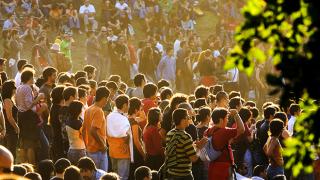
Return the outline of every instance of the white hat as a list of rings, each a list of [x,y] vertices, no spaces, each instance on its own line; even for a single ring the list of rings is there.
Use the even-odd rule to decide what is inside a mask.
[[[52,45],[50,49],[54,51],[58,51],[59,53],[60,49],[60,45],[56,43],[52,44]]]

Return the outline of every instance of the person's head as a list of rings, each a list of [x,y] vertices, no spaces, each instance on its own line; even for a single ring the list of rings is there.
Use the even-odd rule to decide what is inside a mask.
[[[271,180],[287,180],[286,176],[284,175],[278,175],[274,176]]]
[[[23,66],[27,64],[29,62],[25,59],[20,59],[17,63],[17,67],[19,72],[21,72],[23,70]]]
[[[81,115],[82,110],[83,106],[83,103],[79,101],[75,100],[71,102],[68,108],[69,108],[69,118],[72,120],[78,120],[80,115]]]
[[[157,97],[156,96],[158,89],[156,85],[152,83],[150,83],[146,84],[143,88],[143,92],[144,98],[148,98],[152,99]]]
[[[128,113],[129,105],[129,98],[128,96],[123,94],[124,95],[119,95],[115,100],[115,104],[117,109],[122,111],[126,113],[127,111]]]
[[[134,175],[135,180],[151,180],[152,178],[152,173],[150,168],[145,166],[141,166],[139,167],[135,170]]]
[[[118,90],[118,84],[117,83],[113,81],[110,81],[106,83],[106,87],[109,89],[110,93],[110,97],[113,98],[114,98],[115,95]]]
[[[118,75],[110,75],[109,79],[108,80],[108,81],[112,81],[118,84],[121,82],[121,77]]]
[[[100,87],[96,90],[96,94],[95,99],[96,103],[101,107],[104,107],[108,101],[110,94],[110,92],[107,87],[102,87],[104,86]]]
[[[257,119],[259,115],[259,111],[257,107],[252,107],[254,108],[250,108],[250,110],[252,114],[252,118]]]
[[[166,49],[166,52],[167,56],[171,56],[169,57],[173,56],[173,48],[170,46],[169,45]]]
[[[274,119],[279,119],[283,122],[285,127],[287,126],[288,120],[286,113],[282,112],[276,112],[274,116]]]
[[[207,87],[203,86],[198,86],[195,91],[194,94],[196,98],[196,99],[203,98],[207,98],[207,97],[209,93],[209,91]]]
[[[221,127],[226,127],[228,120],[228,110],[224,108],[215,108],[212,113],[211,116],[212,120],[215,125],[219,125]]]
[[[170,87],[170,83],[166,80],[164,79],[162,79],[158,81],[157,85],[158,89],[160,89],[164,87]]]
[[[227,93],[223,91],[221,91],[217,93],[216,98],[217,106],[225,108],[228,108],[229,106],[229,98]]]
[[[189,122],[190,118],[188,115],[188,114],[187,110],[181,108],[177,108],[179,109],[174,110],[172,116],[172,118],[176,127],[178,127],[184,129],[189,126]]]
[[[266,120],[270,120],[273,119],[274,116],[276,112],[276,110],[273,106],[269,106],[265,108],[264,111],[264,117]]]
[[[265,109],[270,106],[274,105],[274,103],[272,102],[266,102],[262,105],[262,109]]]
[[[295,116],[299,116],[301,112],[301,109],[299,105],[294,103],[292,104],[291,104],[289,108],[290,114],[290,115]]]
[[[37,171],[41,176],[43,180],[49,180],[54,174],[55,168],[54,170],[54,165],[52,161],[53,160],[45,159],[47,160],[43,160],[39,162],[38,167],[38,171]]]
[[[245,106],[252,108],[256,107],[256,103],[252,101],[248,101],[244,103],[244,107]]]
[[[159,122],[160,122],[162,117],[161,110],[158,108],[154,107],[150,109],[149,110],[147,116],[148,121],[148,125],[152,125],[158,127]]]
[[[85,104],[87,101],[88,94],[88,90],[89,90],[91,89],[87,86],[80,86],[78,89],[78,96],[80,97],[78,97],[81,102]],[[89,88],[84,88],[87,87]]]
[[[182,102],[184,103],[179,104],[178,108],[180,108],[184,109],[188,111],[188,115],[191,117],[194,117],[196,114],[193,108],[190,103],[186,102]]]
[[[194,103],[194,108],[199,108],[203,106],[207,106],[207,103],[205,98],[198,98],[200,99],[196,99]]]
[[[3,71],[4,70],[4,66],[7,60],[8,59],[2,58],[0,58],[0,71]]]
[[[32,164],[27,163],[21,163],[23,164],[19,164],[27,169],[27,173],[30,172],[34,172],[34,168]]]
[[[241,97],[241,96],[240,92],[235,91],[231,91],[229,94],[229,98],[231,99],[235,97]]]
[[[71,77],[67,74],[65,73],[64,73],[60,75],[58,79],[58,83],[60,84],[71,83],[72,81]]]
[[[211,109],[208,107],[201,107],[198,111],[197,115],[196,116],[196,121],[200,123],[206,124],[210,122],[211,118]]]
[[[96,74],[96,68],[94,66],[90,65],[86,65],[84,68],[84,71],[87,72],[88,79],[90,80],[95,78]]]
[[[92,176],[93,173],[97,171],[97,170],[96,166],[94,162],[91,158],[87,157],[82,157],[78,162],[78,163],[77,167],[80,168],[80,173],[83,179],[86,180],[90,180]]]
[[[62,179],[67,180],[82,180],[81,175],[80,169],[77,167],[72,165],[68,167],[67,167],[64,174],[64,178]]]
[[[256,167],[255,165],[253,172],[253,176],[260,177],[264,179],[268,178],[267,177],[267,175],[266,168],[262,165],[257,165]]]
[[[77,99],[77,88],[73,87],[66,87],[63,92],[63,97],[65,101],[70,101],[70,102]]]
[[[164,100],[169,100],[173,95],[173,91],[169,88],[163,88],[161,91],[160,95],[160,99],[163,101]]]
[[[230,109],[236,109],[238,111],[241,109],[242,105],[241,98],[239,97],[234,97],[230,99],[229,104]]]
[[[129,100],[129,104],[128,115],[138,115],[139,112],[143,111],[142,106],[141,100],[138,98],[133,97],[134,98],[132,98]]]
[[[100,180],[120,180],[120,178],[118,174],[111,172],[109,173],[107,173],[100,178]]]
[[[61,175],[65,172],[66,168],[70,166],[71,164],[71,163],[68,159],[64,158],[61,158],[57,160],[54,165],[55,170],[56,174],[60,174]]]
[[[152,180],[160,180],[159,174],[158,171],[154,170],[151,171],[152,175]]]
[[[239,116],[240,116],[243,122],[244,123],[248,122],[252,117],[252,115],[251,110],[250,112],[249,108],[246,107],[242,107],[239,112]]]
[[[89,82],[87,78],[85,77],[81,77],[77,79],[76,82],[76,86],[78,87],[82,85],[89,85]]]
[[[269,128],[271,135],[271,136],[275,137],[279,137],[281,134],[284,128],[284,124],[282,120],[278,119],[274,119],[270,122],[270,126]]]
[[[0,163],[1,161],[0,170],[0,175],[3,174],[7,174],[12,172],[13,170],[13,161],[14,161],[12,153],[5,147],[1,145],[0,146]]]
[[[224,91],[224,89],[222,85],[216,85],[211,87],[210,88],[210,92],[214,95],[218,95],[216,94],[222,91]]]
[[[176,94],[171,98],[170,103],[169,105],[171,110],[173,110],[179,107],[178,106],[178,105],[184,102],[187,102],[187,96],[183,94],[178,93]]]
[[[32,85],[34,82],[34,75],[35,73],[33,69],[27,68],[23,70],[21,74],[21,82],[24,84]]]
[[[40,174],[35,172],[28,172],[24,177],[29,179],[30,180],[42,180],[42,178]]]
[[[51,83],[55,83],[55,82],[57,78],[57,70],[55,68],[51,67],[46,67],[43,71],[42,75],[44,79],[45,82]]]
[[[78,80],[79,78],[83,78],[82,77],[87,79],[88,77],[88,75],[86,71],[77,71],[74,76],[75,80]]]
[[[20,165],[14,165],[13,170],[13,172],[12,173],[19,176],[24,176],[27,172],[27,170],[24,166]]]
[[[50,95],[52,104],[59,104],[64,100],[63,93],[63,92],[65,88],[65,86],[61,85],[60,85],[56,87],[52,90]]]
[[[296,103],[292,100],[290,99],[286,99],[288,100],[284,100],[281,104],[281,107],[282,111],[286,113],[286,114],[290,114],[289,108],[290,110],[290,105]]]
[[[146,79],[144,74],[137,74],[134,78],[133,80],[134,82],[135,87],[144,87],[144,86],[146,83]]]
[[[16,89],[15,82],[12,80],[7,80],[9,81],[5,81],[2,85],[1,92],[2,99],[10,99],[14,96]]]

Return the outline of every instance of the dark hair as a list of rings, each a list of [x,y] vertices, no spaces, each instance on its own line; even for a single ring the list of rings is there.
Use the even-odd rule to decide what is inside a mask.
[[[53,160],[45,159],[47,160],[43,160],[39,162],[38,167],[38,172],[41,176],[43,180],[49,180],[51,177],[51,175],[54,171],[54,165],[52,161]]]
[[[252,114],[250,110],[248,110],[250,109],[246,107],[242,107],[239,112],[239,116],[240,116],[243,122],[244,123],[245,123],[250,119]]]
[[[41,86],[45,84],[46,81],[42,78],[44,77],[40,77],[36,80],[35,85],[40,88],[41,88]]]
[[[207,104],[206,99],[204,98],[200,98],[196,100],[195,100],[194,104],[194,108],[199,108],[203,106],[206,106]]]
[[[285,111],[283,112],[287,113],[289,109],[291,104],[295,103],[294,100],[288,99],[286,100],[285,100],[281,103],[281,107],[282,111]]]
[[[28,172],[24,177],[29,179],[32,180],[42,180],[41,175],[39,173],[33,172]]]
[[[125,104],[129,105],[129,97],[127,95],[121,94],[123,95],[119,95],[115,100],[115,102],[117,109],[122,109]]]
[[[23,70],[23,66],[27,64],[29,62],[25,59],[21,59],[17,62],[17,66],[18,70],[19,71]]]
[[[152,125],[156,126],[160,120],[161,110],[159,108],[155,107],[152,107],[154,108],[149,109],[147,116],[148,120],[148,125]]]
[[[57,72],[58,71],[54,68],[49,66],[50,67],[46,67],[43,71],[42,75],[45,82],[47,81],[49,77],[53,75],[53,74]]]
[[[83,71],[77,71],[74,76],[74,77],[76,81],[80,78],[87,78],[88,77],[87,72]]]
[[[227,115],[228,114],[228,110],[224,108],[215,108],[212,113],[211,116],[212,120],[214,124],[218,124],[220,121],[220,119],[224,119]]]
[[[204,86],[200,85],[202,86],[198,86],[195,90],[194,94],[196,98],[197,99],[202,98],[206,98],[208,96],[209,92],[208,88]]]
[[[96,166],[94,162],[91,158],[87,157],[83,157],[78,161],[78,165],[77,166],[81,169],[89,170],[91,171],[95,171],[97,170]]]
[[[116,82],[112,81],[109,81],[106,85],[106,87],[110,90],[118,91],[116,90],[118,90],[118,86]]]
[[[25,64],[22,68],[23,69],[27,68],[34,69],[34,66],[33,65],[28,63],[29,64]]]
[[[248,101],[244,103],[244,106],[248,106],[252,108],[256,107],[256,103],[252,101]]]
[[[66,87],[63,92],[63,96],[64,100],[69,100],[71,96],[76,97],[77,93],[77,88],[73,87]]]
[[[290,114],[290,115],[294,116],[294,114],[300,111],[301,111],[301,109],[299,105],[294,103],[292,104],[291,104],[289,108]]]
[[[251,114],[252,112],[252,117],[256,119],[259,115],[259,111],[257,107],[252,107],[254,108],[250,108]]]
[[[146,81],[146,79],[144,74],[137,74],[134,78],[133,80],[134,84],[136,87],[140,87],[141,86],[143,81],[147,82]]]
[[[101,99],[105,97],[105,98],[109,98],[110,92],[107,87],[103,86],[99,87],[98,88],[96,91],[96,94],[95,98],[96,102],[100,101]]]
[[[140,110],[142,104],[139,98],[134,97],[129,100],[129,104],[128,115],[132,115],[138,111]]]
[[[94,66],[90,65],[88,65],[84,66],[84,69],[82,69],[86,72],[87,72],[88,75],[89,73],[92,74],[95,72],[96,68]]]
[[[87,91],[91,90],[90,89],[90,86],[88,85],[81,85],[77,88],[79,89],[83,89]]]
[[[212,87],[210,87],[210,92],[214,95],[218,95],[216,94],[222,91],[224,91],[224,89],[222,85],[215,85]]]
[[[2,86],[1,93],[2,98],[3,100],[6,99],[11,99],[13,97],[14,91],[15,90],[16,90],[15,82],[12,80],[8,80],[10,81],[5,81]]]
[[[271,180],[286,180],[286,176],[284,175],[278,175],[274,176]]]
[[[274,116],[274,119],[281,119],[279,120],[283,121],[284,125],[287,124],[287,120],[288,121],[286,113],[282,112],[276,112]]]
[[[28,174],[28,172],[34,172],[34,168],[32,164],[26,163],[21,163],[20,165],[26,168]]]
[[[170,101],[170,105],[169,105],[172,110],[176,108],[180,103],[187,102],[187,98],[186,95],[178,93],[176,94],[172,97]]]
[[[272,106],[268,106],[268,107],[264,109],[264,118],[266,119],[270,119],[270,117],[275,115],[276,111],[276,109]]]
[[[68,83],[72,82],[71,78],[65,73],[61,75],[60,74],[60,78],[59,76],[58,82],[62,84],[66,82],[70,82]]]
[[[78,93],[79,99],[82,98],[84,98],[87,94],[87,90],[83,88],[78,88]]]
[[[158,81],[157,85],[158,89],[160,89],[164,87],[170,87],[170,83],[166,80],[164,79],[162,79]]]
[[[160,180],[159,174],[158,171],[154,170],[151,171],[152,175],[152,180]]]
[[[262,105],[262,109],[264,109],[268,107],[273,105],[273,103],[271,102],[266,102]]]
[[[98,87],[97,86],[97,82],[94,80],[89,80],[89,84],[91,89]]]
[[[69,112],[69,116],[70,120],[77,120],[79,115],[81,114],[83,106],[82,102],[75,100],[71,102],[68,108]]]
[[[241,106],[241,98],[239,97],[234,97],[230,99],[229,104],[230,109],[235,109],[238,107],[236,106]]]
[[[21,81],[22,83],[26,83],[31,79],[34,77],[34,70],[29,68],[24,70],[23,71],[21,74]]]
[[[172,118],[176,126],[180,124],[182,120],[186,118],[188,115],[188,114],[187,110],[181,108],[177,108],[179,109],[174,110],[172,116]]]
[[[54,88],[53,89],[51,92],[50,96],[52,101],[52,104],[59,104],[63,99],[64,101],[63,95],[63,91],[64,93],[65,86],[59,85],[61,86],[58,86]]]
[[[227,93],[225,91],[221,91],[217,93],[216,97],[216,101],[219,102],[223,99],[227,99],[229,97]]]
[[[163,88],[161,91],[160,95],[160,99],[163,100],[167,99],[168,96],[171,96],[169,97],[173,96],[173,93],[171,89],[169,88]]]
[[[110,75],[109,79],[107,80],[112,81],[118,83],[122,82],[121,81],[121,77],[118,75]]]
[[[65,169],[71,165],[71,163],[68,159],[64,158],[62,158],[58,159],[55,163],[54,166],[56,173],[62,174],[65,170]]]
[[[209,94],[207,100],[209,105],[209,103],[214,103],[216,100],[216,96],[212,94]]]
[[[5,71],[1,71],[3,72],[0,72],[1,82],[4,82],[8,80],[8,77],[6,72]]]
[[[85,85],[89,85],[89,80],[88,82],[87,78],[83,77],[81,77],[77,79],[76,82],[76,86]]]
[[[262,165],[257,165],[256,167],[255,165],[253,172],[253,176],[258,176],[259,177],[261,173],[262,173],[266,170],[264,166]]]
[[[138,167],[135,171],[134,174],[134,176],[135,180],[144,180],[144,178],[152,176],[151,169],[149,167],[143,166]]]
[[[271,136],[277,137],[280,136],[280,135],[282,132],[284,128],[284,124],[282,120],[278,119],[273,119],[270,123],[270,127],[269,127],[271,134]]]
[[[98,83],[98,87],[107,86],[105,85],[109,82],[105,80],[103,80]]]
[[[152,83],[150,83],[146,84],[143,88],[143,92],[144,98],[149,98],[155,95],[156,95],[158,89],[156,85]]]
[[[208,107],[201,107],[198,112],[196,116],[196,121],[199,122],[203,122],[207,117],[211,115],[211,109]]]
[[[118,174],[111,172],[105,174],[99,179],[102,180],[120,180],[120,178]]]
[[[64,178],[62,179],[67,180],[82,180],[81,174],[80,173],[80,169],[77,167],[72,165],[67,168],[66,169],[64,174]]]
[[[229,94],[229,98],[231,99],[235,97],[239,97],[240,99],[241,95],[240,92],[235,91],[231,91]]]
[[[122,82],[120,82],[119,87],[119,92],[120,90],[123,95],[124,91],[125,93],[128,87],[126,83]]]
[[[27,170],[24,166],[20,165],[14,165],[13,168],[13,174],[20,176],[24,176],[27,172]]]

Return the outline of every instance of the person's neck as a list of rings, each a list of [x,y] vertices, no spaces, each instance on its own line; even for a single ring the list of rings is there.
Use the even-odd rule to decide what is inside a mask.
[[[99,107],[102,108],[103,108],[104,104],[103,106],[100,102],[95,102],[95,104],[94,105]]]
[[[63,179],[64,178],[64,174],[62,173],[58,173],[57,172],[56,177],[59,178]]]
[[[125,113],[123,109],[118,109],[116,110],[120,113],[124,113],[123,114]]]
[[[184,132],[185,128],[185,127],[179,125],[175,127],[177,128],[175,129],[179,130],[183,130]]]
[[[214,126],[220,128],[224,128],[224,127],[220,122],[219,124],[215,124]]]
[[[69,106],[72,101],[73,100],[68,100],[66,101],[65,101],[64,105],[67,106]]]
[[[208,124],[207,122],[201,122],[196,126],[199,128],[205,127],[209,125]]]
[[[52,86],[54,83],[50,81],[47,81],[45,84],[49,86]]]

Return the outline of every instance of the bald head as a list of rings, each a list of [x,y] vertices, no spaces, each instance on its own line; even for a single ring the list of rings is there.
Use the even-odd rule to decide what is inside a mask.
[[[4,146],[0,145],[0,163],[1,161],[0,170],[0,174],[4,174],[6,169],[10,169],[12,172],[13,168],[13,156],[11,152],[6,148]]]

